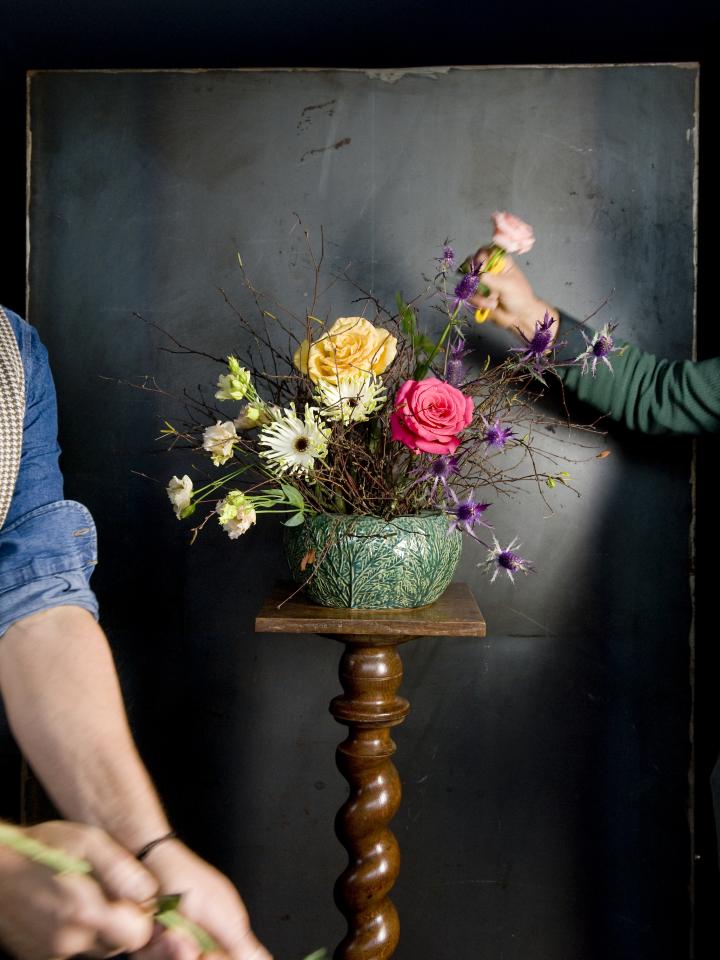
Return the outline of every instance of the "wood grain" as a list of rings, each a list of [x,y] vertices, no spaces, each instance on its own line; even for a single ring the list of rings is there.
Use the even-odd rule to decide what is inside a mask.
[[[299,594],[291,596],[297,588],[290,583],[277,583],[255,620],[256,632],[299,633],[314,633],[328,635],[377,635],[413,637],[428,636],[470,636],[483,637],[487,634],[485,621],[468,586],[462,583],[452,583],[435,603],[425,607],[394,610],[369,610],[323,607],[306,600]]]

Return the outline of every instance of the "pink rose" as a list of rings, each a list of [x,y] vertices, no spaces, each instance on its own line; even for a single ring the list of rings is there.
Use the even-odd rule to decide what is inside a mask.
[[[534,246],[535,239],[532,227],[511,213],[505,212],[495,212],[492,216],[494,226],[493,243],[509,253],[526,253]]]
[[[421,451],[433,454],[452,454],[460,444],[457,435],[471,423],[474,410],[472,398],[467,397],[457,388],[436,378],[427,378],[421,381],[408,380],[399,389],[395,398],[395,409],[390,418],[392,439],[403,443],[416,453]]]

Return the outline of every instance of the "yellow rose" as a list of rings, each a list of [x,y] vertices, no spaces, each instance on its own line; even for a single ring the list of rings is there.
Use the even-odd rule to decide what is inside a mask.
[[[361,373],[380,375],[389,367],[397,353],[397,339],[386,330],[376,327],[362,317],[340,317],[334,323],[320,339],[311,344],[306,339],[296,351],[293,358],[296,366],[302,373],[308,374],[313,382],[327,381],[336,382]]]

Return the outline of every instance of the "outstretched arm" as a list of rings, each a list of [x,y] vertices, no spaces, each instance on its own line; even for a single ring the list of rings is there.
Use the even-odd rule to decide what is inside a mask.
[[[582,374],[579,366],[560,367],[557,371],[566,386],[575,392],[579,398],[631,429],[650,434],[665,433],[695,435],[720,431],[720,357],[698,362],[687,360],[671,361],[657,357],[625,344],[621,353],[615,353],[610,357],[612,370],[600,362],[594,376],[590,373]],[[556,338],[566,344],[557,351],[563,361],[575,360],[588,346],[580,331],[591,334],[592,330],[567,316],[538,297],[520,269],[508,257],[505,271],[498,274],[482,274],[483,282],[491,291],[490,298],[477,297],[472,301],[479,307],[493,307],[489,319],[501,327],[532,336],[536,322],[542,320],[545,311],[558,318]]]

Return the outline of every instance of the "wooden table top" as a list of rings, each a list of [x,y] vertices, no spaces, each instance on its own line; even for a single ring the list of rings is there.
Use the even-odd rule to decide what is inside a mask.
[[[453,582],[436,602],[425,607],[391,610],[371,610],[324,607],[308,601],[299,593],[288,599],[297,588],[292,583],[277,583],[256,618],[255,629],[259,632],[408,636],[466,636],[485,637],[486,623],[467,584]]]

